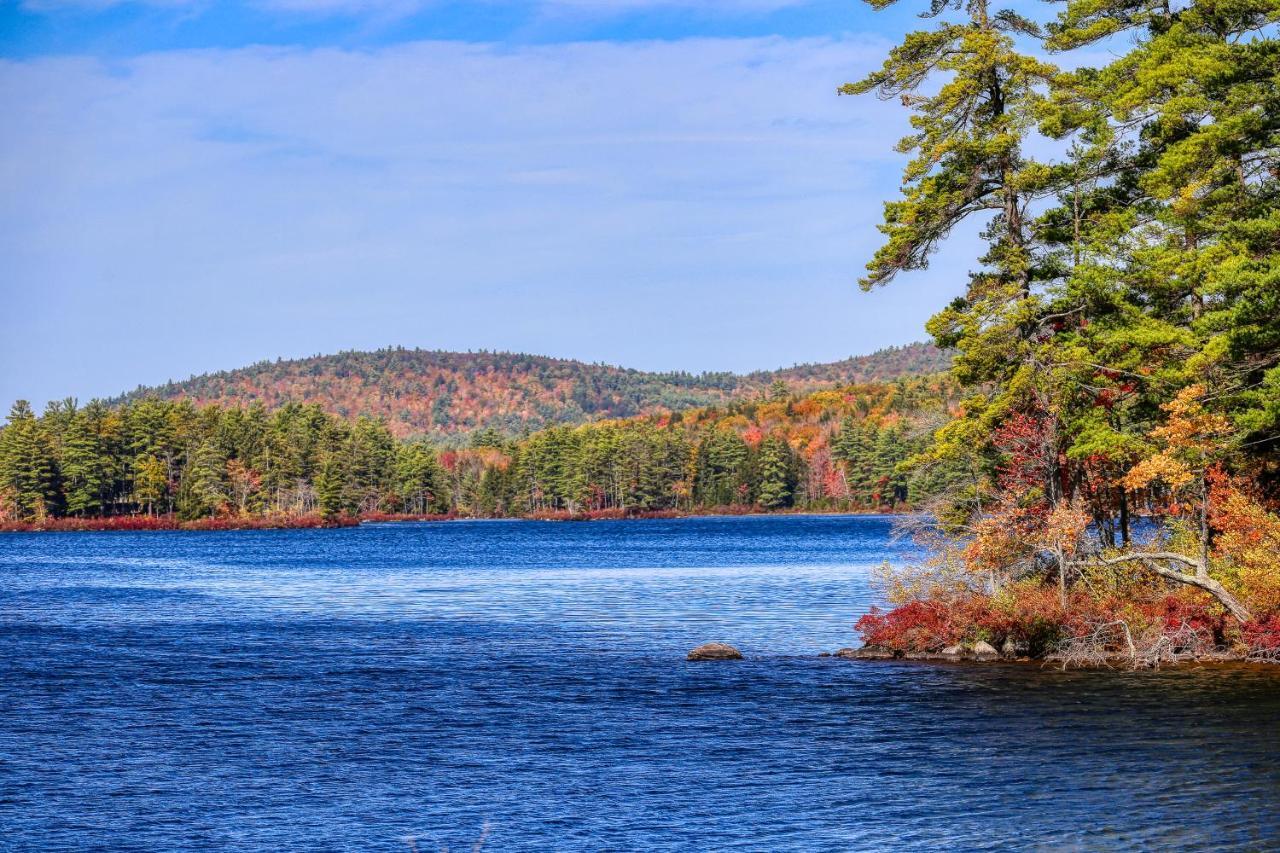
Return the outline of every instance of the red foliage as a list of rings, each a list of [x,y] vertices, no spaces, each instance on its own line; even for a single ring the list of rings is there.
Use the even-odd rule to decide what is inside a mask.
[[[875,608],[858,620],[855,627],[867,645],[908,652],[930,652],[937,651],[959,640],[953,620],[953,612],[944,603],[916,600],[900,606],[886,612]]]
[[[124,531],[165,530],[178,529],[178,524],[174,516],[127,515],[121,516],[85,518],[71,517],[55,518],[51,517],[36,521],[10,521],[0,522],[0,532],[74,532]]]
[[[1188,628],[1220,645],[1227,632],[1228,618],[1222,608],[1201,594],[1183,592],[1145,601],[1115,596],[1094,597],[1081,590],[1073,590],[1066,609],[1062,608],[1057,588],[1047,584],[1017,584],[996,598],[976,595],[947,601],[915,600],[886,612],[875,608],[855,625],[866,644],[906,653],[936,652],[948,645],[983,639],[999,649],[1008,639],[1030,656],[1039,656],[1051,651],[1061,639],[1086,636],[1100,624],[1123,621],[1136,627],[1148,625],[1170,633]],[[1244,626],[1245,642],[1253,649],[1280,649],[1280,615]]]
[[[325,518],[319,515],[293,515],[274,514],[258,516],[220,516],[180,522],[174,515],[155,516],[143,515],[116,516],[96,518],[51,518],[33,522],[15,521],[0,523],[0,532],[89,532],[179,530],[214,531],[253,529],[299,529],[355,526],[359,522],[359,518],[344,516]]]
[[[756,397],[776,379],[803,389],[871,382],[889,382],[902,376],[925,376],[947,369],[952,357],[928,344],[915,344],[829,364],[804,365],[770,373],[706,377],[643,373],[610,366],[508,353],[453,353],[398,349],[346,353],[288,361],[266,362],[243,369],[200,376],[182,382],[134,392],[134,399],[152,396],[234,406],[260,401],[270,412],[292,401],[315,403],[331,414],[383,418],[396,436],[457,434],[488,426],[507,428],[516,421],[534,429],[568,419],[576,422],[630,416],[638,411],[661,414],[667,397],[673,395],[714,407]]]
[[[1186,596],[1168,595],[1163,601],[1147,608],[1154,616],[1163,617],[1165,629],[1176,629],[1184,624],[1204,636],[1222,637],[1226,627],[1226,615],[1220,606],[1211,605],[1207,600],[1189,600]]]
[[[326,517],[316,514],[302,515],[225,516],[205,518],[180,523],[180,528],[184,530],[215,531],[277,529],[308,529],[350,527],[358,525],[359,519],[352,516],[343,516]]]
[[[999,426],[993,437],[993,443],[1005,456],[998,469],[998,480],[1002,490],[1013,495],[1022,495],[1034,489],[1042,488],[1046,480],[1049,465],[1050,441],[1044,419],[1034,414],[1017,413]]]
[[[1257,618],[1242,625],[1242,638],[1251,651],[1275,652],[1280,651],[1280,614],[1271,614],[1267,616]]]

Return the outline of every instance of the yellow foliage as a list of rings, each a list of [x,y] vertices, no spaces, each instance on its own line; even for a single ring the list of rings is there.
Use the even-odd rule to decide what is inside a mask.
[[[1162,452],[1139,462],[1123,477],[1122,482],[1127,489],[1134,490],[1143,489],[1158,481],[1162,482],[1174,489],[1182,488],[1190,484],[1196,477],[1187,465],[1167,454]]]
[[[1255,611],[1270,612],[1280,610],[1280,518],[1239,490],[1227,484],[1217,484],[1213,491],[1214,505],[1213,520],[1217,535],[1214,542],[1214,560],[1223,571],[1229,584]]]
[[[1091,520],[1080,501],[1076,500],[1069,503],[1059,502],[1048,515],[1037,536],[1039,544],[1059,552],[1063,556],[1069,558],[1075,555],[1078,545],[1088,528]]]
[[[1181,390],[1173,400],[1160,406],[1169,415],[1165,422],[1148,433],[1161,447],[1158,452],[1134,465],[1120,482],[1131,491],[1145,488],[1156,482],[1162,482],[1173,490],[1185,488],[1202,475],[1212,454],[1218,450],[1221,438],[1230,433],[1230,423],[1223,415],[1206,411],[1200,401],[1206,391],[1203,385],[1193,384]]]

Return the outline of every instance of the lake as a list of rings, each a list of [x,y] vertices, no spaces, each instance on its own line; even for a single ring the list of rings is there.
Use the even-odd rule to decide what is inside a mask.
[[[855,643],[852,623],[876,601],[870,571],[881,562],[911,560],[911,546],[893,541],[888,517],[785,516],[578,523],[495,521],[373,525],[341,530],[0,535],[0,849],[286,849],[435,851],[506,850],[1266,849],[1280,846],[1280,668],[1223,667],[1152,672],[1061,672],[1036,666],[855,662],[816,656]],[[735,643],[747,657],[743,662],[685,663],[687,649],[710,639]]]

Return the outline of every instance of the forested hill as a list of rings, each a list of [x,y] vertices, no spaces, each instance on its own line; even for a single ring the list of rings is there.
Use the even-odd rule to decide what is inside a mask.
[[[241,405],[259,401],[272,411],[289,402],[316,403],[329,413],[342,417],[370,416],[384,419],[396,436],[428,435],[438,439],[490,427],[510,436],[554,424],[573,424],[709,405],[761,395],[779,380],[795,391],[929,374],[946,369],[950,357],[927,344],[911,344],[828,364],[804,365],[743,375],[728,373],[656,373],[533,355],[485,352],[462,353],[395,348],[260,363],[246,368],[202,375],[152,388],[141,387],[122,398],[190,399],[199,404]]]

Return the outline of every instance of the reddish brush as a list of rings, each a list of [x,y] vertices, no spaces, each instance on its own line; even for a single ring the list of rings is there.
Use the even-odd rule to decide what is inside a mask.
[[[346,527],[357,525],[361,519],[350,516],[325,517],[315,514],[295,515],[273,514],[260,516],[218,516],[188,521],[180,521],[173,515],[156,516],[144,515],[115,516],[95,518],[49,518],[38,521],[22,522],[16,521],[0,522],[0,532],[88,532],[178,530],[211,531],[269,529],[300,529]]]
[[[951,619],[952,614],[947,606],[938,602],[922,601],[913,601],[885,612],[875,608],[859,619],[855,626],[867,645],[909,652],[922,652],[937,651],[959,639]]]

